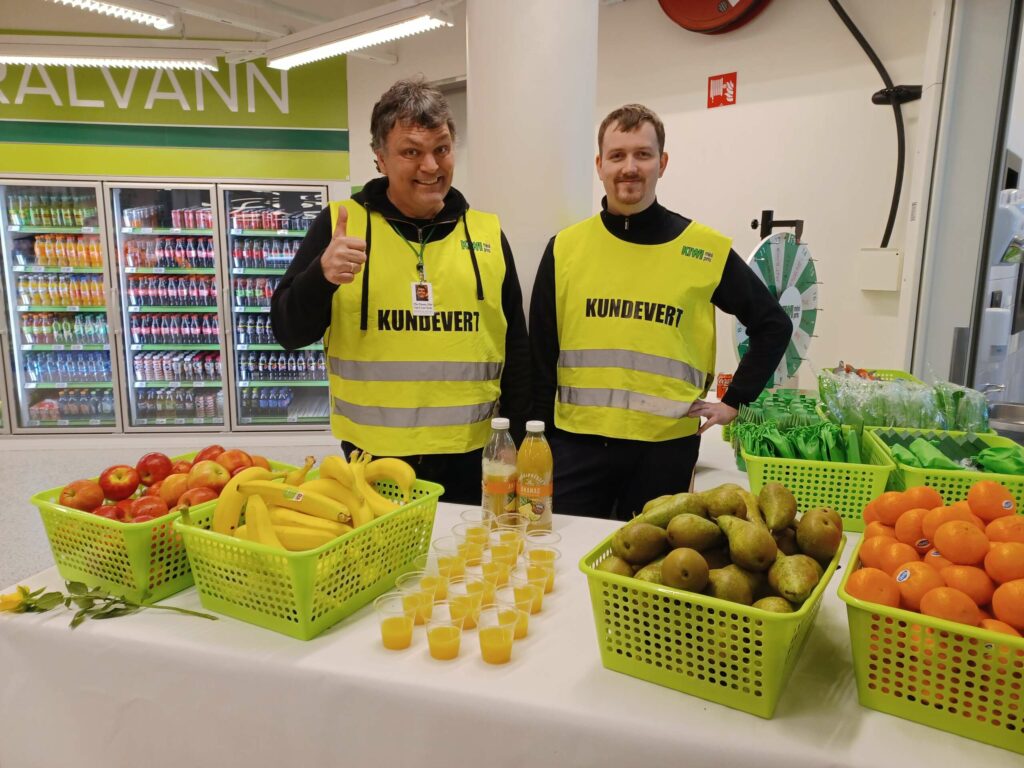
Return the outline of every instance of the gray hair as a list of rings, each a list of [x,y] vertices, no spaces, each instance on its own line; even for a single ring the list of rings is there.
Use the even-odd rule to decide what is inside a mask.
[[[398,122],[409,123],[431,130],[446,124],[454,142],[455,135],[455,123],[448,103],[441,91],[427,84],[423,78],[401,80],[392,85],[381,97],[374,106],[371,117],[371,147],[375,152],[383,150],[388,135]]]

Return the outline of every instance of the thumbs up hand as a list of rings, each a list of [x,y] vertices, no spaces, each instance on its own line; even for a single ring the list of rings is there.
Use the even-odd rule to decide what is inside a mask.
[[[348,210],[343,206],[339,206],[337,213],[337,220],[331,241],[321,257],[320,262],[324,277],[330,282],[338,285],[351,283],[366,261],[366,243],[364,239],[347,236]]]

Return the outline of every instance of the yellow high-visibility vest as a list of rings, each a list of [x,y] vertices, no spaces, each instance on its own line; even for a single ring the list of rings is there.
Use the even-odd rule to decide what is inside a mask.
[[[491,417],[497,413],[507,325],[500,298],[505,271],[499,219],[492,214],[469,210],[446,238],[427,244],[424,253],[425,280],[432,285],[434,315],[413,315],[412,286],[418,279],[416,253],[379,213],[370,213],[370,250],[368,262],[352,283],[341,285],[334,294],[330,326],[325,336],[331,401],[331,432],[374,455],[402,455],[462,453],[482,447],[488,441]],[[365,237],[368,211],[352,200],[330,203],[333,232],[340,204],[347,208],[349,236]],[[480,301],[466,234],[467,227],[473,242],[484,298]],[[369,279],[367,329],[359,329],[363,282]]]
[[[571,432],[645,441],[662,441],[695,434],[700,420],[685,416],[693,401],[705,395],[713,376],[715,361],[715,309],[710,300],[721,279],[732,240],[694,221],[671,242],[655,245],[639,245],[626,242],[609,233],[598,215],[559,232],[554,244],[556,304],[560,351],[557,367],[555,426]]]

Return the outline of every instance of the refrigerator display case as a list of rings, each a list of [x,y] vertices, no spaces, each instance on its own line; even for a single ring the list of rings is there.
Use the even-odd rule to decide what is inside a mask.
[[[181,429],[216,430],[225,427],[224,341],[221,322],[215,197],[213,185],[120,184],[108,186],[124,341],[125,385],[127,414],[125,430]]]
[[[111,349],[114,314],[108,304],[110,284],[104,253],[104,223],[99,184],[68,182],[11,182],[0,185],[0,219],[3,223],[3,272],[7,291],[10,373],[6,386],[14,432],[63,431],[113,431],[119,429],[119,410],[116,394],[117,369]]]
[[[271,296],[294,256],[311,223],[326,204],[326,187],[222,187],[227,236],[224,249],[228,264],[232,382],[232,421],[235,429],[295,429],[297,424],[319,429],[329,424],[329,403],[325,354],[321,342],[299,350],[285,351],[274,337],[269,315]]]

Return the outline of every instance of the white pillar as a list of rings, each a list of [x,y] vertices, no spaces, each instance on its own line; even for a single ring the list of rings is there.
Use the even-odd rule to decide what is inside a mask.
[[[546,243],[559,230],[592,214],[596,147],[595,107],[597,70],[598,0],[467,0],[467,105],[470,141],[469,201],[473,207],[498,214],[514,253],[527,313],[535,274]]]

